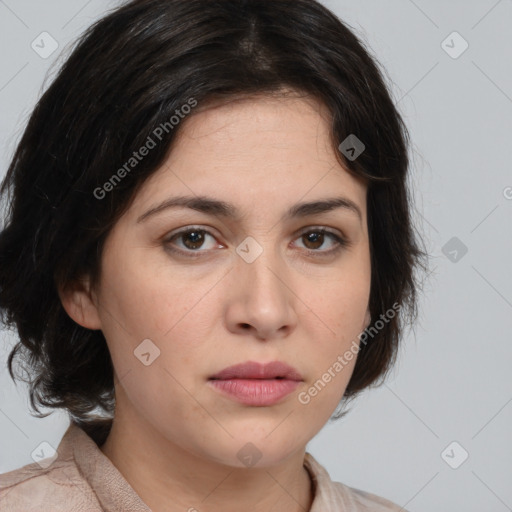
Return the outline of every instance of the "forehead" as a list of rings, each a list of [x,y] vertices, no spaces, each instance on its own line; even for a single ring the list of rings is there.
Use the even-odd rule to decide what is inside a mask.
[[[329,114],[323,105],[311,98],[258,96],[216,105],[199,106],[183,123],[166,161],[144,184],[134,204],[138,217],[157,203],[171,196],[212,196],[238,206],[240,211],[254,209],[281,207],[289,211],[292,205],[320,198],[342,195],[359,206],[364,216],[366,191],[364,182],[347,171],[336,156],[331,139]]]
[[[291,95],[257,95],[221,102],[211,102],[198,106],[192,115],[186,119],[178,135],[177,145],[193,141],[198,145],[218,144],[227,145],[232,141],[236,141],[237,147],[241,150],[253,148],[253,143],[266,142],[265,148],[279,147],[287,142],[296,152],[305,138],[314,139],[321,145],[328,141],[329,135],[330,114],[324,105],[311,96],[298,96],[294,93]],[[236,148],[231,148],[234,153]]]

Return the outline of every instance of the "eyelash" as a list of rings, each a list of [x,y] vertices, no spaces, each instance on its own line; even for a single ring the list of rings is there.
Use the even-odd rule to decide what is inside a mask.
[[[345,238],[335,233],[324,228],[310,228],[298,235],[297,239],[309,233],[315,233],[328,235],[336,244],[335,248],[325,251],[308,249],[304,249],[308,255],[317,256],[330,256],[335,255],[341,251],[341,250],[350,246],[350,242]],[[209,231],[199,227],[192,226],[175,233],[165,240],[166,247],[169,252],[185,256],[191,258],[197,258],[202,257],[202,253],[209,252],[198,250],[184,250],[173,247],[170,243],[175,239],[179,239],[179,237],[193,232],[198,232],[209,235],[215,238]]]

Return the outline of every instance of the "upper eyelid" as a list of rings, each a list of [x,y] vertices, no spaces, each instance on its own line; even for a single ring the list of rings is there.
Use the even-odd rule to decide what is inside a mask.
[[[299,237],[306,233],[316,231],[321,231],[333,237],[340,237],[346,244],[350,243],[348,238],[340,229],[337,233],[331,228],[319,225],[314,225],[303,228],[294,234],[295,237]],[[209,230],[213,228],[202,227],[199,225],[190,225],[170,234],[170,235],[164,237],[164,241],[167,243],[179,236],[195,230],[203,232],[215,238],[218,238]],[[205,252],[207,251],[188,251],[186,252]],[[320,253],[324,251],[316,251]]]
[[[315,230],[337,235],[343,238],[347,238],[342,230],[328,227],[321,225],[313,225],[302,228],[295,233],[295,236],[299,236],[306,232]],[[216,236],[210,231],[215,228],[208,227],[204,227],[200,225],[190,225],[183,228],[179,228],[178,231],[173,231],[169,234],[165,234],[165,238],[169,239],[181,234],[186,233],[193,230],[202,231],[211,235]]]

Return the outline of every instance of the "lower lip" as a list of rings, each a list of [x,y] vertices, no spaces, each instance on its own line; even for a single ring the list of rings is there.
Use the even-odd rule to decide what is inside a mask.
[[[229,379],[225,380],[209,380],[210,384],[216,389],[222,393],[242,403],[255,406],[267,406],[275,404],[295,390],[301,382],[287,379]]]

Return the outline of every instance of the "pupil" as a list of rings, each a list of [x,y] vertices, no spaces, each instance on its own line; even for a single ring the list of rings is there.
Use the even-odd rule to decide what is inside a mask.
[[[322,245],[323,235],[322,233],[313,232],[306,235],[307,239],[308,239],[308,243],[311,243],[316,244],[314,248],[318,248],[317,247]]]
[[[191,239],[191,243],[192,247],[188,247],[191,248],[199,248],[195,245],[201,245],[203,236],[201,232],[199,231],[191,231],[185,235],[187,239]],[[187,248],[190,244],[186,243]]]

